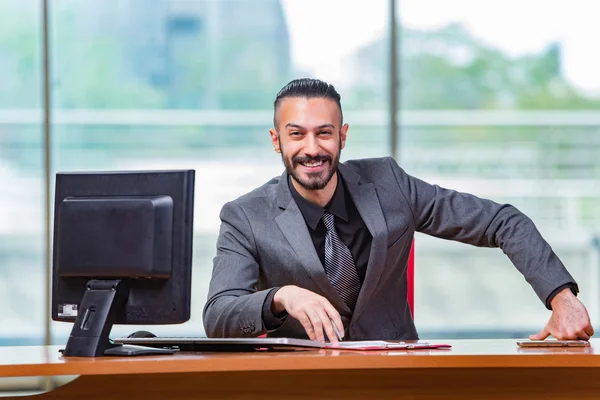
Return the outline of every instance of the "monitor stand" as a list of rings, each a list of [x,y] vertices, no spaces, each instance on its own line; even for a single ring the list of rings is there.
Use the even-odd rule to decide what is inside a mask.
[[[86,286],[86,290],[79,308],[76,320],[65,348],[62,352],[64,356],[88,357],[111,356],[129,356],[159,354],[174,354],[178,349],[162,348],[157,348],[141,346],[116,344],[109,339],[109,335],[116,317],[122,313],[129,294],[128,288],[125,282],[121,280],[89,280]]]

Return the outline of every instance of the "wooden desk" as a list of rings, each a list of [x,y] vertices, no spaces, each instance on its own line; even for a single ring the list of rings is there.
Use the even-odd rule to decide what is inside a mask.
[[[594,347],[600,348],[600,340],[593,339],[590,348],[573,348],[519,349],[514,340],[466,340],[448,341],[454,346],[452,350],[436,350],[369,352],[333,351],[329,350],[273,353],[182,353],[171,356],[150,356],[126,358],[63,358],[58,352],[59,347],[0,347],[0,377],[79,375],[77,379],[50,392],[39,395],[34,399],[145,399],[271,399],[323,398],[468,399],[600,399],[600,355],[594,353]]]

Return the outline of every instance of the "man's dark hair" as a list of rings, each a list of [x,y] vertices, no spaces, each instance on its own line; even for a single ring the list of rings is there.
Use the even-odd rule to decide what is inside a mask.
[[[283,99],[293,97],[316,98],[326,98],[336,102],[339,108],[341,117],[340,123],[342,123],[343,119],[341,103],[341,96],[332,85],[318,79],[306,78],[302,78],[293,80],[284,86],[278,93],[274,102],[274,117],[273,121],[275,129],[277,126],[276,115],[279,105]]]

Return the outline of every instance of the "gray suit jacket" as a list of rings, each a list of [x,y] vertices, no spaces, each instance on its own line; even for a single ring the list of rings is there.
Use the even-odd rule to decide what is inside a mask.
[[[418,335],[407,302],[406,268],[413,236],[416,231],[481,247],[500,247],[531,285],[543,303],[555,288],[574,280],[529,218],[510,205],[501,205],[494,202],[426,183],[405,173],[392,158],[349,160],[340,164],[338,170],[357,208],[373,238],[365,279],[354,312],[348,308],[329,281],[315,249],[303,217],[289,190],[286,173],[249,193],[223,206],[220,216],[222,221],[203,321],[208,337],[253,337],[266,333],[262,318],[263,303],[272,288],[293,284],[325,296],[340,313],[348,340],[387,339],[417,339]],[[268,336],[308,338],[299,321],[288,316],[282,326],[274,331],[268,332]]]

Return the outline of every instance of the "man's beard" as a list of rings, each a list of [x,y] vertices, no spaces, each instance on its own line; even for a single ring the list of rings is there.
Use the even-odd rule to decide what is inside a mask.
[[[319,190],[325,188],[337,170],[341,153],[341,141],[340,139],[338,154],[334,157],[328,154],[319,154],[313,157],[309,156],[294,156],[291,161],[287,157],[286,158],[282,147],[281,150],[281,154],[284,165],[288,174],[294,178],[304,189],[311,190]],[[307,178],[303,178],[297,170],[297,166],[302,163],[319,162],[321,161],[329,163],[329,168],[321,172],[307,173]]]

